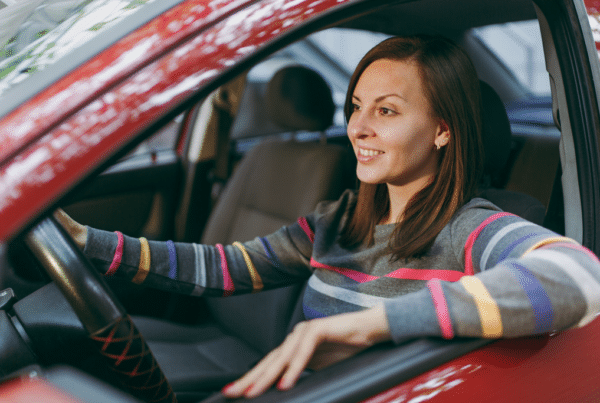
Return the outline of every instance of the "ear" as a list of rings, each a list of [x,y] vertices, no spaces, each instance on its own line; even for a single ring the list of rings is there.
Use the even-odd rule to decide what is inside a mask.
[[[448,126],[444,120],[440,120],[437,130],[435,138],[434,143],[437,149],[445,146],[449,143],[450,139],[450,130]]]

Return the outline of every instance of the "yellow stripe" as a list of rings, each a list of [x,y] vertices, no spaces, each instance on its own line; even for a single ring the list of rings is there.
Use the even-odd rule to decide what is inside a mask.
[[[503,330],[499,307],[493,299],[484,285],[479,279],[473,276],[464,276],[460,281],[469,294],[473,296],[479,313],[482,329],[483,337],[492,338],[502,337]]]
[[[240,242],[234,242],[233,245],[237,247],[241,252],[243,256],[245,261],[252,281],[253,287],[253,292],[260,291],[264,287],[262,280],[260,276],[256,270],[252,262],[248,253],[244,247]]]
[[[143,238],[139,238],[141,247],[140,254],[139,267],[137,272],[135,276],[133,277],[132,282],[137,284],[141,284],[146,278],[148,274],[150,269],[151,257],[149,244],[146,238],[142,237]]]
[[[574,244],[579,245],[576,241],[570,238],[566,237],[552,237],[543,240],[535,244],[525,251],[523,255],[524,256],[534,250],[543,246],[554,243],[561,242],[565,242]]]

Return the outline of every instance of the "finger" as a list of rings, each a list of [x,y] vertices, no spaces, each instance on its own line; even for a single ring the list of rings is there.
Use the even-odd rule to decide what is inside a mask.
[[[54,211],[53,215],[56,220],[60,222],[63,227],[68,227],[70,224],[69,219],[70,221],[70,217],[60,208],[58,208]]]
[[[266,356],[247,373],[237,380],[223,388],[222,393],[227,396],[234,398],[243,396],[250,390],[265,371],[268,368],[272,366],[279,353],[276,348]]]
[[[252,388],[245,393],[245,397],[254,397],[263,393],[280,379],[296,356],[303,340],[303,336],[304,330],[301,328],[296,330],[289,335],[281,346],[276,349],[277,354],[274,357],[261,371],[260,375],[257,379]]]
[[[318,346],[321,342],[321,338],[318,332],[316,332],[314,328],[309,326],[302,336],[302,339],[294,353],[291,357],[289,362],[277,386],[278,389],[283,390],[287,390],[294,386],[307,366],[314,354]]]
[[[53,214],[54,217],[69,234],[73,239],[79,248],[82,249],[84,248],[87,241],[87,228],[74,220],[65,212],[59,207]]]

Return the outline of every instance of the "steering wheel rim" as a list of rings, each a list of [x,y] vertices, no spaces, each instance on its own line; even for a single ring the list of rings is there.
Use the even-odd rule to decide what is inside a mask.
[[[159,403],[176,402],[175,394],[147,344],[131,319],[101,276],[75,244],[71,238],[53,218],[45,218],[26,235],[26,243],[70,304],[101,355],[105,357],[109,366],[116,372],[123,385],[133,395],[145,401]]]

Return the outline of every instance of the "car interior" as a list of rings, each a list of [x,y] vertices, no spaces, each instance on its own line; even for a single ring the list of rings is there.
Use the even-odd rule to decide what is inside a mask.
[[[305,61],[272,62],[286,52],[284,48],[266,60],[256,60],[262,65],[271,63],[269,73],[256,80],[250,67],[171,120],[101,174],[85,182],[60,203],[75,220],[93,227],[156,239],[213,244],[243,241],[267,234],[312,211],[319,201],[336,199],[346,188],[356,188],[355,159],[342,123],[335,119],[343,101],[334,95],[334,83]],[[552,32],[562,10],[545,1],[512,0],[505,2],[423,0],[393,3],[336,23],[336,27],[357,32],[403,35],[423,32],[448,36],[460,44],[473,59],[481,81],[485,173],[479,194],[503,209],[578,240],[583,235],[576,167],[563,163],[574,153],[567,96]],[[294,284],[286,288],[227,298],[202,298],[182,296],[107,279],[141,331],[181,401],[199,401],[250,369],[264,354],[276,347],[302,318],[301,301],[304,284]],[[300,382],[295,393],[320,388],[322,394],[353,395],[354,402],[484,344],[489,341],[467,340],[449,343],[439,340],[416,340],[404,349],[381,346],[325,370],[320,380],[306,372],[307,383]],[[45,353],[36,357],[41,364],[63,361],[112,382],[98,367],[97,360],[75,353],[68,357],[56,357],[48,346],[56,342],[72,344],[74,353],[87,348],[70,308],[45,285],[48,281],[17,239],[7,252],[13,271],[2,274],[0,285],[10,285],[18,295],[28,295],[13,306],[29,336]],[[552,101],[544,103],[530,94],[472,31],[476,27],[538,19],[552,90]],[[44,312],[66,312],[46,320],[43,312],[32,316],[31,305],[46,300],[59,301],[48,305]],[[368,368],[371,386],[358,382]],[[544,117],[540,121],[530,117],[541,111]],[[322,63],[333,63],[325,54]],[[266,395],[263,401],[279,401]],[[350,77],[341,73],[342,82]]]

